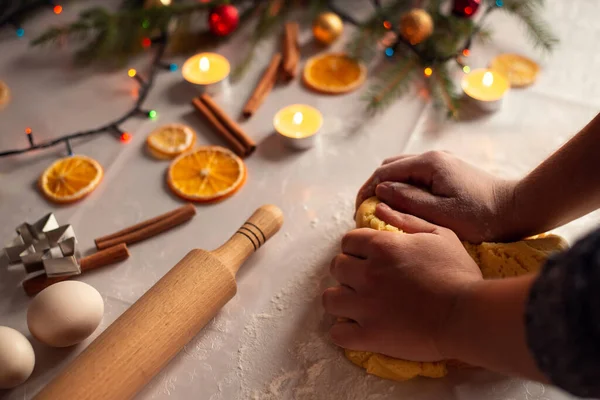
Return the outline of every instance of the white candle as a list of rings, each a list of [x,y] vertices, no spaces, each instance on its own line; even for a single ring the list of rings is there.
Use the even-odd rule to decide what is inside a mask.
[[[310,147],[314,144],[318,132],[322,125],[323,119],[322,114],[315,108],[307,105],[299,104],[295,104],[282,109],[275,115],[273,123],[276,131],[288,146],[298,149],[305,149]]]
[[[228,78],[230,71],[230,62],[224,57],[215,53],[199,53],[186,60],[182,68],[182,74],[185,80],[196,86],[202,92],[207,92],[213,94],[219,91],[222,87],[228,83]]]
[[[476,69],[464,77],[462,81],[462,87],[465,94],[474,102],[483,109],[490,111],[498,110],[502,106],[502,101],[510,86],[509,82],[504,76],[497,72],[486,69]]]

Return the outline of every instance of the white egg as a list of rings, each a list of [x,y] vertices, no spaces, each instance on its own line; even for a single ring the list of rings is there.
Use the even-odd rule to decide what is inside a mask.
[[[0,389],[9,389],[18,386],[27,380],[33,371],[35,362],[35,357],[33,349],[28,339],[21,333],[11,328],[0,326]]]
[[[92,334],[101,322],[104,311],[104,302],[99,292],[90,285],[77,281],[65,281],[53,285],[45,289],[35,297],[28,308],[27,319],[29,329],[33,336],[41,342],[53,347],[67,347],[80,343]]]

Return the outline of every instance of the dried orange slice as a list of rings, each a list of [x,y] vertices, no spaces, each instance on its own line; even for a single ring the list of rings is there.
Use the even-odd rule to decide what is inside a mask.
[[[57,160],[44,171],[39,180],[39,186],[44,195],[51,201],[59,203],[70,203],[81,199],[93,191],[98,185],[102,179],[103,175],[103,170],[100,164],[94,159],[80,155],[76,155]]]
[[[2,109],[10,100],[10,91],[7,85],[2,81],[0,81],[0,109]]]
[[[199,202],[216,202],[231,196],[244,185],[247,175],[246,166],[239,157],[227,149],[217,146],[209,146],[207,147],[200,147],[190,152],[182,154],[172,161],[167,173],[167,182],[172,191],[179,196],[187,200]]]
[[[538,64],[532,60],[517,54],[501,54],[494,58],[490,64],[490,69],[494,70],[502,74],[509,80],[511,87],[523,87],[528,86],[534,83],[540,68]]]
[[[313,57],[307,61],[303,73],[304,83],[310,88],[324,93],[335,94],[346,93],[356,89],[364,83],[367,75],[367,69],[363,64],[342,53],[331,53]]]
[[[148,136],[146,141],[148,150],[154,157],[161,159],[171,159],[186,151],[190,150],[196,144],[196,134],[190,127],[182,124],[168,124],[157,129]]]

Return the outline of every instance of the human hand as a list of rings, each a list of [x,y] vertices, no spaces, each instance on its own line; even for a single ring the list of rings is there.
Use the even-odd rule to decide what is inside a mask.
[[[473,166],[448,153],[435,151],[417,155],[405,155],[385,160],[382,166],[378,168],[360,190],[356,202],[357,207],[365,200],[374,195],[394,209],[419,217],[452,230],[462,239],[474,243],[512,239],[511,232],[514,216],[514,193],[516,182],[500,179]]]
[[[322,299],[325,310],[332,315],[346,319],[335,323],[330,331],[333,342],[345,348],[377,352],[396,357],[418,361],[433,361],[445,358],[440,350],[439,343],[455,305],[461,296],[473,283],[482,281],[481,272],[452,231],[432,224],[416,217],[395,211],[382,203],[377,206],[376,216],[384,221],[401,229],[407,233],[385,232],[368,229],[360,229],[349,232],[342,240],[342,253],[335,257],[331,265],[331,274],[341,285],[326,289]]]

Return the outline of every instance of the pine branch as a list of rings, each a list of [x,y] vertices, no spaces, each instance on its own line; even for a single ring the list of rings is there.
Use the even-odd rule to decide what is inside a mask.
[[[444,106],[448,111],[448,116],[454,118],[458,117],[459,100],[457,92],[451,76],[449,72],[446,63],[442,65],[437,65],[433,67],[433,73],[429,80],[429,86],[435,102]]]
[[[391,32],[383,24],[384,19],[393,23],[399,20],[402,13],[409,9],[412,3],[410,0],[398,0],[393,3],[375,12],[373,16],[359,26],[359,28],[347,45],[347,51],[350,56],[368,64],[378,52],[377,44],[387,32]]]
[[[101,7],[90,8],[81,13],[78,20],[70,24],[49,29],[30,42],[32,46],[55,44],[64,39],[70,39],[81,44],[81,48],[75,52],[76,60],[84,63],[99,59],[115,60],[121,63],[143,50],[141,43],[142,38],[150,36],[154,33],[167,30],[170,21],[174,18],[181,16],[187,16],[204,11],[216,5],[227,3],[227,0],[215,0],[208,3],[198,3],[174,4],[170,6],[145,8],[129,8],[132,4],[125,6],[116,12],[112,13]]]
[[[376,113],[384,108],[399,97],[407,92],[418,68],[418,64],[411,58],[403,58],[382,75],[378,84],[373,85],[365,95],[364,98],[367,102],[367,111],[371,113]]]
[[[555,36],[547,22],[541,19],[542,9],[545,4],[545,0],[504,0],[503,7],[497,7],[494,0],[486,0],[488,6],[502,10],[514,16],[520,20],[525,27],[528,35],[534,47],[543,51],[548,52],[552,51],[558,43],[558,38]]]
[[[479,42],[483,44],[487,44],[491,42],[493,33],[491,30],[484,28],[480,28],[482,29],[479,29],[475,36],[475,39],[479,41]]]
[[[521,21],[526,27],[529,37],[535,49],[538,48],[546,52],[551,52],[558,43],[558,39],[551,30],[551,28],[534,13],[524,12],[517,14]]]

